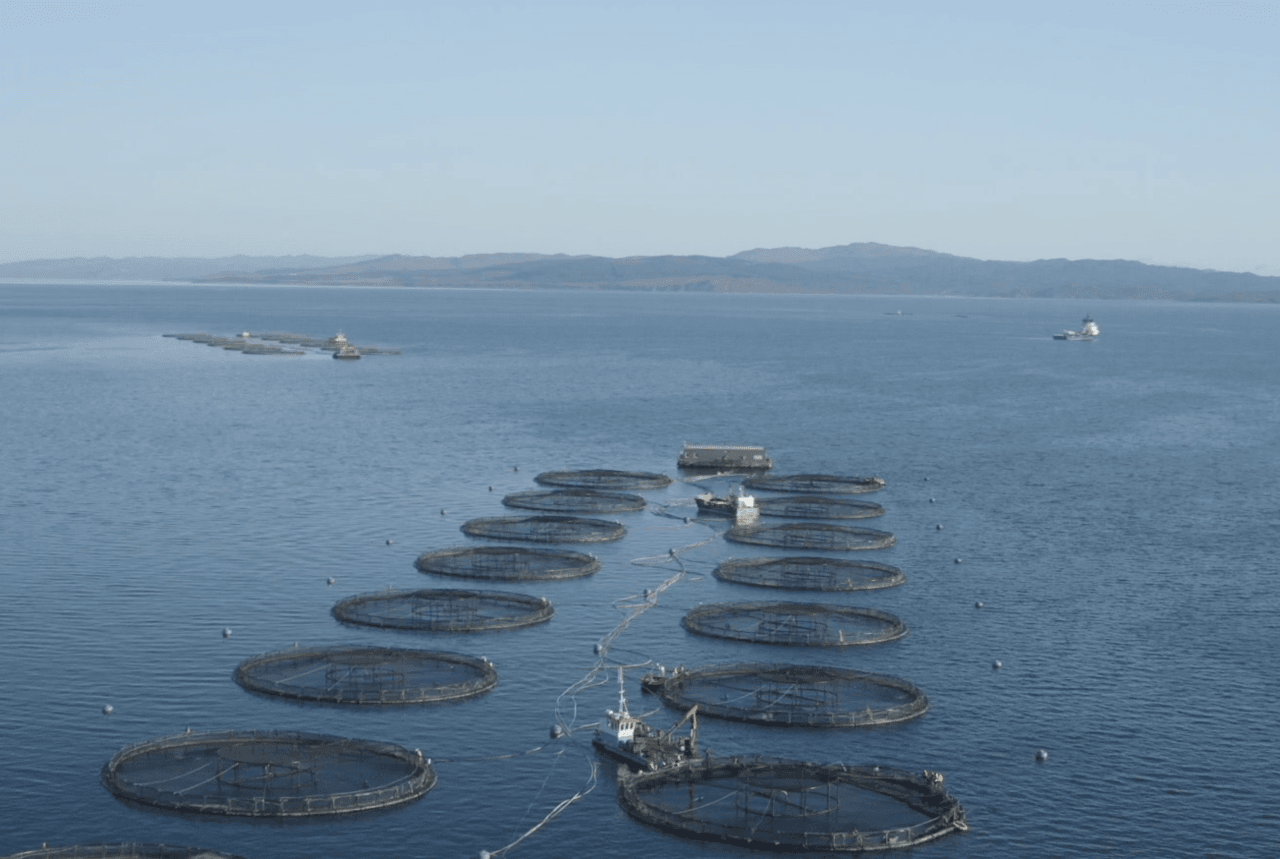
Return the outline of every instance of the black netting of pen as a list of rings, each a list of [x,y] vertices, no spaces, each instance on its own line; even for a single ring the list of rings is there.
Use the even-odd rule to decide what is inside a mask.
[[[593,574],[600,569],[600,561],[592,555],[573,551],[504,546],[462,546],[424,553],[416,559],[415,566],[420,572],[455,577],[507,581],[549,580],[575,578]]]
[[[896,544],[896,537],[892,533],[873,529],[822,523],[787,523],[779,525],[754,525],[733,527],[724,534],[726,540],[739,543],[787,549],[846,551],[869,550],[887,548]]]
[[[534,490],[511,494],[503,498],[503,505],[514,508],[573,514],[580,513],[593,513],[597,514],[643,510],[648,502],[641,496],[627,493],[604,492],[590,489],[560,489],[556,490]]]
[[[627,813],[638,820],[678,836],[723,842],[752,849],[823,852],[871,852],[916,846],[967,828],[963,806],[945,791],[943,775],[928,771],[917,773],[885,767],[811,763],[762,757],[738,757],[719,759],[710,758],[630,776],[619,783],[619,802]]]
[[[450,701],[473,697],[492,689],[498,682],[497,672],[488,660],[456,653],[382,647],[328,647],[324,648],[301,648],[259,655],[241,662],[232,676],[238,684],[253,691],[288,698],[331,703],[374,705],[408,704]]]
[[[681,621],[689,631],[708,636],[751,642],[801,646],[846,646],[875,644],[894,640],[906,635],[907,628],[901,619],[889,612],[868,608],[792,602],[743,602],[700,605],[688,612]]]
[[[872,502],[843,498],[830,498],[818,496],[783,496],[779,497],[756,498],[756,505],[763,516],[804,519],[863,519],[879,517],[885,513],[883,506]]]
[[[882,478],[876,477],[843,476],[814,474],[758,476],[747,478],[742,485],[751,489],[776,492],[807,493],[858,494],[872,492],[883,488],[886,484]]]
[[[554,615],[554,606],[545,598],[515,593],[450,589],[422,589],[399,591],[392,590],[353,596],[339,602],[332,609],[333,616],[344,623],[412,631],[449,632],[473,632],[519,628],[546,622]]]
[[[644,678],[644,689],[657,693],[667,705],[686,711],[697,704],[699,714],[762,725],[825,727],[855,727],[899,723],[922,716],[929,708],[929,701],[921,689],[900,678],[843,668],[782,664],[748,663],[678,670],[673,674],[651,674]]]
[[[421,752],[389,743],[299,732],[275,731],[228,731],[178,734],[125,747],[110,759],[101,772],[102,784],[120,799],[160,808],[205,814],[258,817],[299,817],[341,814],[399,805],[424,796],[436,785],[437,773]]]
[[[629,490],[660,489],[670,485],[673,481],[670,477],[659,473],[599,469],[593,470],[543,472],[535,477],[535,483],[546,486],[623,491]]]
[[[540,516],[506,517],[484,517],[470,520],[461,526],[462,532],[470,536],[491,539],[553,543],[566,542],[582,543],[587,542],[606,542],[621,539],[626,533],[626,528],[619,523],[606,520],[569,516],[544,515]]]
[[[760,587],[801,590],[826,591],[847,591],[872,590],[897,586],[906,582],[906,575],[896,567],[875,562],[828,557],[784,557],[776,558],[728,559],[714,569],[714,576],[723,581]]]
[[[90,844],[44,847],[9,855],[3,859],[243,859],[238,856],[200,848],[148,843],[114,843],[110,844]]]

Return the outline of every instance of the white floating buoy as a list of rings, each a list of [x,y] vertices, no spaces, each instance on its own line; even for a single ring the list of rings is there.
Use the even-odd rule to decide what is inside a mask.
[[[228,638],[232,637],[233,632],[231,628],[227,627],[222,631],[222,635],[224,638]]]
[[[110,715],[114,712],[114,708],[112,704],[108,704],[102,707],[102,713],[106,715]]]
[[[602,645],[597,642],[594,646],[593,651],[596,655],[600,655],[603,651]]]
[[[550,733],[551,739],[558,739],[565,735],[565,730],[561,725],[557,724],[552,726]]]
[[[962,559],[957,557],[954,562],[955,564],[959,564],[963,562]]]
[[[490,492],[494,491],[494,487],[493,486],[489,486],[489,490]]]
[[[1001,670],[1003,667],[1002,662],[998,660],[993,662],[992,666],[994,670]]]
[[[985,606],[984,602],[980,601],[976,601],[978,602],[975,602],[975,608],[976,608],[980,609],[985,607]]]
[[[937,524],[936,526],[936,530],[940,530],[938,531],[944,530],[944,526],[941,524]]]
[[[513,471],[518,472],[519,470],[518,466],[513,466]]]
[[[441,515],[447,515],[448,511],[445,509],[441,509],[440,514]]]
[[[327,578],[327,583],[330,587],[336,583],[336,578],[331,576]]]
[[[923,478],[925,481],[929,481],[931,479],[927,476]]]
[[[479,853],[479,859],[491,859],[491,855],[489,851],[485,850],[481,850]]]
[[[1049,759],[1049,755],[1047,751],[1043,749],[1041,749],[1036,752],[1035,759],[1038,762],[1044,762]]]
[[[386,545],[393,545],[393,540],[388,538],[385,542]]]
[[[929,503],[935,503],[935,498],[931,497],[929,499]]]

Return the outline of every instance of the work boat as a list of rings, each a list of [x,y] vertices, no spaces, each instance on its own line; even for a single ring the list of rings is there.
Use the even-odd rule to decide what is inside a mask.
[[[1100,334],[1100,330],[1096,322],[1090,315],[1086,315],[1082,321],[1082,327],[1079,331],[1066,330],[1061,334],[1054,335],[1054,339],[1075,341],[1082,340],[1092,340],[1097,338]]]
[[[693,707],[668,731],[657,730],[645,724],[642,719],[629,713],[623,681],[623,668],[618,669],[619,685],[619,704],[617,710],[607,710],[607,729],[598,729],[592,742],[598,752],[634,770],[655,770],[698,757],[697,740],[697,704]],[[690,735],[678,738],[674,733],[687,721],[691,722]]]

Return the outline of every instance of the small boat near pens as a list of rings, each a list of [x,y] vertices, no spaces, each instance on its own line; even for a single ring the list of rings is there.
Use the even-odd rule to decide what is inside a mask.
[[[356,347],[349,345],[343,345],[333,353],[333,358],[339,360],[357,360],[361,358],[361,353]]]
[[[1086,315],[1082,321],[1081,330],[1066,330],[1061,334],[1057,334],[1053,335],[1053,339],[1057,340],[1076,341],[1091,341],[1100,336],[1100,330],[1096,322],[1090,315]]]
[[[698,757],[697,737],[698,733],[697,712],[698,706],[694,705],[669,731],[661,731],[646,724],[641,718],[629,713],[623,680],[623,669],[619,667],[619,702],[617,710],[606,710],[606,728],[598,728],[592,742],[593,747],[601,754],[633,770],[655,770]],[[690,722],[690,733],[686,736],[677,736],[675,732],[686,723]]]

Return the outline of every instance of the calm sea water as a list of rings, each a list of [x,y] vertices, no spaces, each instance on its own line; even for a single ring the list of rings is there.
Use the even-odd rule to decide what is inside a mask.
[[[700,638],[681,629],[680,615],[700,602],[770,598],[710,577],[719,560],[761,552],[715,540],[680,555],[690,573],[616,641],[615,661],[687,663],[775,660],[851,666],[903,676],[924,688],[934,705],[924,718],[892,728],[838,731],[759,728],[704,719],[702,741],[713,750],[940,770],[968,811],[971,831],[912,851],[916,857],[1269,856],[1280,850],[1280,774],[1274,749],[1280,708],[1280,590],[1276,533],[1280,523],[1280,307],[891,298],[103,285],[0,285],[0,463],[0,677],[0,855],[49,844],[153,840],[258,857],[472,857],[510,844],[563,800],[591,786],[590,730],[550,742],[553,723],[594,723],[617,696],[613,682],[562,697],[596,662],[592,646],[624,617],[618,601],[664,582],[678,567],[658,557],[709,537],[707,526],[642,512],[613,515],[631,530],[623,541],[594,547],[605,567],[591,579],[506,588],[550,597],[558,609],[551,624],[501,634],[419,636],[339,626],[328,612],[338,598],[390,587],[467,586],[423,577],[411,565],[418,552],[469,542],[457,529],[469,517],[503,514],[502,494],[532,488],[535,473],[568,467],[674,471],[682,441],[767,444],[783,471],[882,475],[887,516],[866,524],[896,532],[899,546],[870,556],[902,567],[910,581],[896,590],[818,598],[890,610],[909,623],[908,637],[879,647],[798,650]],[[439,787],[420,802],[374,815],[279,824],[158,814],[124,806],[98,784],[99,768],[120,746],[186,729],[294,728],[419,746],[438,762]],[[490,657],[502,679],[488,696],[448,706],[364,709],[293,705],[248,694],[229,679],[240,659],[299,643],[427,646]],[[682,840],[636,823],[618,808],[608,765],[590,793],[507,856],[730,857],[750,852]],[[244,356],[160,336],[185,330],[233,335],[244,329],[348,336],[404,354],[358,361]],[[1091,310],[1104,333],[1094,344],[1050,340]],[[698,490],[682,482],[647,496],[657,504],[687,503]]]

